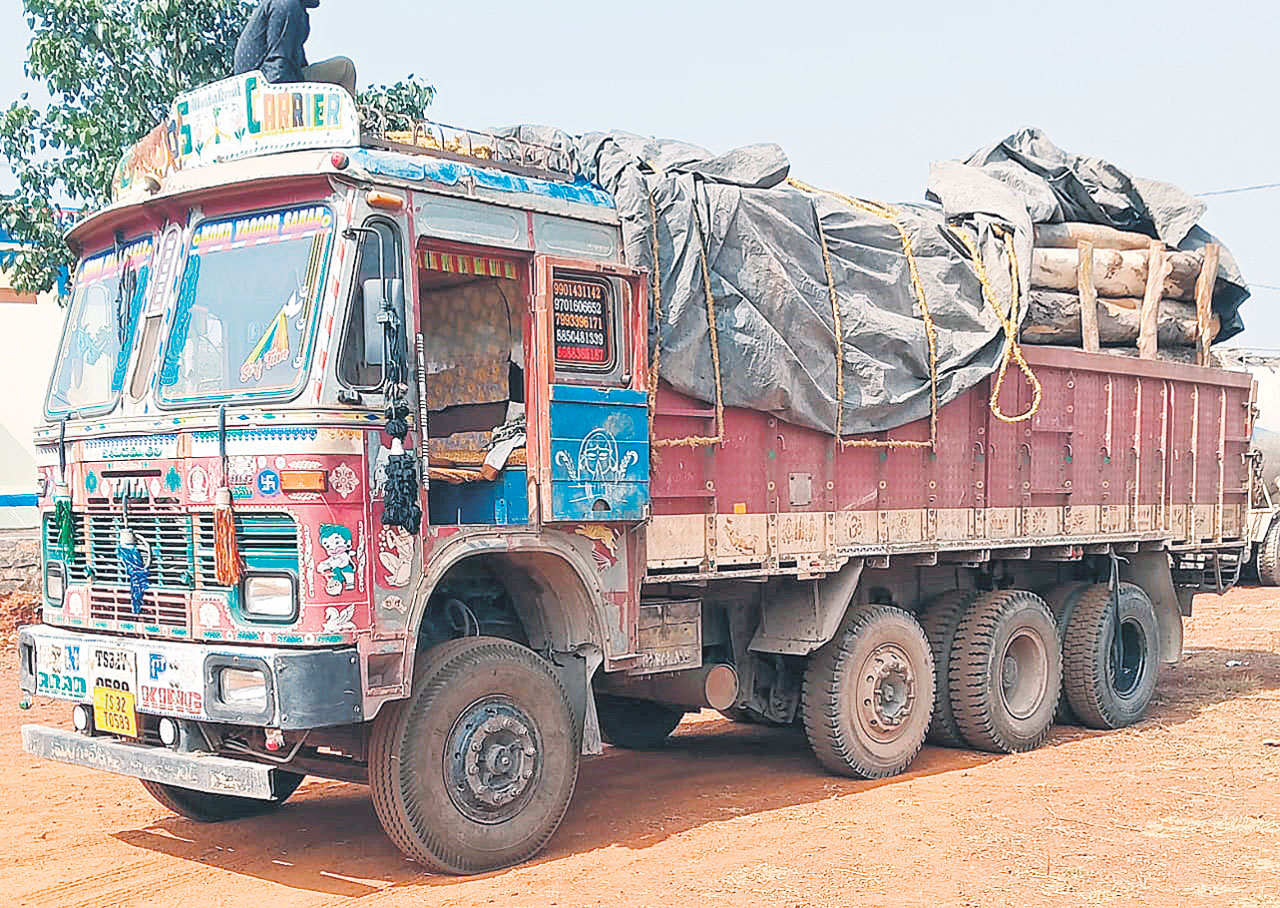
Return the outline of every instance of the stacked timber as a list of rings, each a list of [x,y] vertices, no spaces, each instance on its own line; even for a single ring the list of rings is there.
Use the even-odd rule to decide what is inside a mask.
[[[1218,263],[1219,247],[1211,244],[1200,250],[1176,251],[1147,236],[1089,223],[1037,224],[1031,281],[1021,339],[1026,343],[1076,345],[1095,352],[1103,346],[1136,347],[1139,356],[1154,359],[1160,349],[1180,360],[1179,347],[1201,362],[1208,362],[1208,347],[1219,331],[1219,319],[1210,310]]]

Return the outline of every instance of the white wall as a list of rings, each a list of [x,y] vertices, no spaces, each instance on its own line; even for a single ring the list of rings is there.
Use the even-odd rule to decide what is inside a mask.
[[[42,419],[43,400],[61,332],[65,312],[54,294],[45,294],[36,302],[0,302],[0,496],[29,495],[35,492],[35,453],[32,436],[35,425]],[[0,497],[0,528],[36,526],[37,513],[35,508],[6,506]]]

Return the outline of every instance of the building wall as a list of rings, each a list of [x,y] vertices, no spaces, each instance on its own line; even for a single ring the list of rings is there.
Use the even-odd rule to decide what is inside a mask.
[[[38,517],[35,505],[35,453],[32,437],[35,425],[42,419],[43,403],[49,374],[56,352],[65,313],[55,294],[44,294],[35,300],[10,291],[7,283],[0,274],[0,529],[34,527]]]

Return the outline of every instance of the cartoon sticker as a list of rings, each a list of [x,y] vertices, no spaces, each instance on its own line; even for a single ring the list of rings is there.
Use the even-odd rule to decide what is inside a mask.
[[[325,592],[330,596],[338,596],[345,590],[355,589],[356,571],[356,556],[353,546],[353,536],[351,530],[342,526],[326,524],[320,527],[319,540],[329,557],[316,565],[316,570],[326,576]]]
[[[384,585],[390,587],[404,587],[409,584],[414,558],[414,537],[401,527],[384,527],[379,536],[379,550],[378,559],[386,573]]]

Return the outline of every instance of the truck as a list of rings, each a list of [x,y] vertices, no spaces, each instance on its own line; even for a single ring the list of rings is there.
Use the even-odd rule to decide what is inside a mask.
[[[23,749],[38,757],[133,777],[165,807],[200,822],[278,810],[308,775],[366,783],[384,831],[407,856],[435,872],[467,875],[521,863],[546,845],[571,803],[582,755],[660,745],[688,712],[714,708],[736,721],[801,726],[820,765],[839,775],[878,779],[905,771],[925,742],[1009,753],[1038,747],[1056,719],[1112,729],[1143,718],[1163,664],[1177,662],[1193,593],[1234,579],[1248,544],[1250,376],[1198,365],[1045,346],[1019,353],[1036,385],[991,374],[921,418],[887,431],[843,437],[673,389],[650,362],[650,275],[624,259],[619,213],[608,192],[574,177],[558,149],[511,137],[432,127],[396,137],[360,134],[354,101],[334,85],[271,85],[252,73],[180,96],[165,124],[124,157],[113,203],[78,222],[68,237],[80,256],[38,440],[42,521],[42,622],[19,630],[22,694],[68,704],[71,728],[23,725]]]

